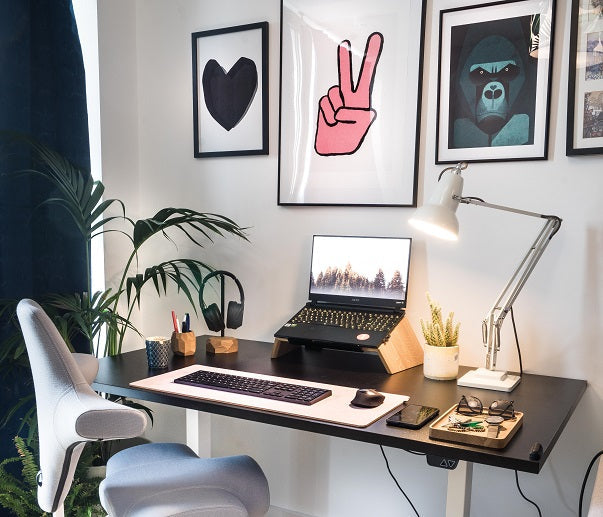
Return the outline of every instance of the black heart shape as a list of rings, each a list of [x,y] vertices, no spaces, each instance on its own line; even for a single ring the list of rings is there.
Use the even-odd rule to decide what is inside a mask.
[[[250,59],[241,57],[227,73],[214,58],[209,60],[205,66],[202,78],[205,102],[209,112],[216,121],[225,129],[229,131],[238,124],[248,111],[257,89],[257,69],[255,63]]]

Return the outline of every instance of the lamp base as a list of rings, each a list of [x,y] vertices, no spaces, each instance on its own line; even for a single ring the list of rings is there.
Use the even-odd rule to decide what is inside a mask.
[[[498,391],[510,392],[519,384],[521,377],[517,375],[510,375],[503,371],[491,370],[484,368],[478,368],[478,369],[470,371],[457,380],[457,385],[461,386],[493,390]]]

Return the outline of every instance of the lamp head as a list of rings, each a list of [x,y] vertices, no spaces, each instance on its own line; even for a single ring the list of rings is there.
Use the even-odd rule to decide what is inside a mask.
[[[409,221],[412,226],[428,234],[447,240],[457,240],[459,227],[456,211],[462,194],[463,182],[461,171],[468,166],[464,161],[453,167],[446,168],[441,174],[435,190],[427,203],[417,209]]]

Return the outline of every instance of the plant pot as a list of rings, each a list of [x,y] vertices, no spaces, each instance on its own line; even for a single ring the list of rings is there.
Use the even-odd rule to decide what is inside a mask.
[[[424,347],[424,376],[430,379],[439,380],[452,380],[457,378],[459,366],[459,346],[445,347],[426,345]]]
[[[100,465],[96,466],[91,466],[87,468],[86,472],[88,479],[92,479],[96,478],[103,479],[106,477],[106,465]]]

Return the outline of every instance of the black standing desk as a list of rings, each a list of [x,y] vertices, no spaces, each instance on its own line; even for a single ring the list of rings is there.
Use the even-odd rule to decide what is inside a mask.
[[[471,394],[480,398],[486,407],[496,398],[508,398],[514,401],[516,409],[524,413],[524,424],[504,450],[497,450],[433,440],[428,437],[428,425],[419,430],[408,430],[385,425],[385,417],[365,428],[355,428],[258,410],[131,388],[129,383],[167,370],[149,371],[145,351],[139,350],[101,359],[99,372],[92,387],[97,391],[209,413],[217,414],[327,435],[435,455],[461,461],[456,469],[450,471],[447,505],[447,515],[469,515],[472,464],[477,463],[532,473],[539,473],[586,389],[587,381],[528,374],[524,374],[518,387],[510,394],[486,390],[458,387],[455,381],[435,381],[424,378],[421,365],[393,375],[386,373],[378,357],[370,354],[332,350],[310,350],[301,348],[279,358],[270,360],[272,343],[239,339],[239,351],[232,354],[205,354],[205,335],[197,338],[197,353],[189,357],[172,356],[168,368],[172,370],[195,364],[205,364],[210,366],[344,386],[374,388],[380,391],[408,395],[410,402],[438,407],[443,412],[458,402],[462,394]],[[542,443],[543,452],[540,460],[529,460],[529,452],[535,442]],[[461,366],[461,374],[469,369]]]

